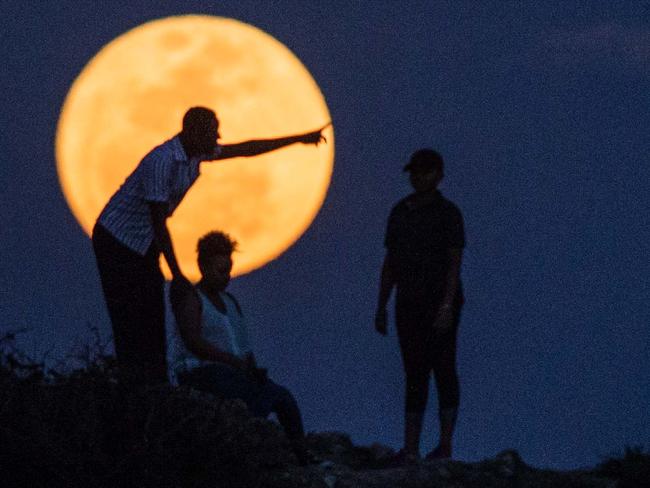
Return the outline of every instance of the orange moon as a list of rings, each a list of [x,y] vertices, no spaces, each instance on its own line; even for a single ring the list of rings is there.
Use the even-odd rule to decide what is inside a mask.
[[[89,235],[102,208],[146,153],[180,131],[182,116],[189,107],[199,105],[214,109],[220,121],[221,144],[290,135],[318,129],[330,120],[330,114],[320,89],[308,71],[291,51],[273,37],[250,25],[231,19],[208,16],[188,15],[155,20],[132,29],[107,44],[86,65],[69,90],[60,115],[56,137],[57,170],[64,196],[80,225]],[[322,205],[332,174],[334,154],[333,127],[324,131],[328,142],[319,146],[296,144],[260,156],[202,163],[200,176],[168,222],[177,257],[184,274],[196,282],[200,276],[196,262],[196,241],[206,232],[217,229],[225,231],[240,243],[234,257],[233,275],[239,275],[254,270],[280,255],[298,239],[310,225]],[[169,279],[169,271],[163,262],[164,272]]]

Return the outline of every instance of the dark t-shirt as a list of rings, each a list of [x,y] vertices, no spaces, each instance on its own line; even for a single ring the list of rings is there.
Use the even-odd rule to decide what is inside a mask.
[[[465,244],[464,228],[462,215],[457,206],[437,192],[435,198],[427,204],[416,206],[412,194],[398,202],[393,208],[390,214],[384,243],[390,257],[396,281],[398,297],[414,297],[425,296],[433,299],[442,297],[444,293],[449,265],[449,248],[463,248]],[[459,297],[462,301],[462,289],[459,285]]]

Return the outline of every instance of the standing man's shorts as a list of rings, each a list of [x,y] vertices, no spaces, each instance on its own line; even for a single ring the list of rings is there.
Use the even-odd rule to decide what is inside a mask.
[[[443,333],[434,333],[432,326],[438,305],[431,299],[429,303],[420,297],[399,296],[396,301],[396,325],[404,368],[406,375],[406,411],[421,412],[425,409],[428,393],[429,378],[432,371],[435,377],[440,408],[457,408],[460,399],[458,378],[456,368],[457,335],[463,299],[456,300],[453,309],[453,321],[451,327]]]

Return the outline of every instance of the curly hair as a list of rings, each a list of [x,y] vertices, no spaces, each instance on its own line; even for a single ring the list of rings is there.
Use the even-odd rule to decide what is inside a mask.
[[[213,231],[206,234],[199,239],[197,246],[198,258],[199,262],[209,256],[217,254],[220,255],[229,255],[237,249],[237,241],[230,237],[230,235],[221,231]]]

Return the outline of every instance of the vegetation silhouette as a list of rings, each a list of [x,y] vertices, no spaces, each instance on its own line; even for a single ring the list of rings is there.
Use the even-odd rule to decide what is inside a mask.
[[[610,455],[594,468],[560,472],[526,466],[515,451],[508,450],[476,464],[454,461],[421,465],[415,468],[384,469],[393,451],[381,446],[356,447],[344,433],[312,433],[307,436],[308,447],[329,464],[305,467],[298,465],[287,438],[274,422],[252,417],[242,402],[222,399],[184,387],[156,386],[125,393],[118,385],[115,358],[103,352],[104,342],[89,345],[70,355],[80,362],[65,372],[49,369],[43,359],[35,360],[15,348],[15,334],[7,333],[0,340],[0,470],[3,487],[68,488],[150,487],[225,488],[322,488],[326,486],[390,488],[424,486],[487,488],[513,486],[596,488],[615,485],[621,488],[644,487],[650,477],[650,454],[640,446],[627,446],[623,455]],[[128,411],[137,418],[136,429],[123,437],[119,424]]]

